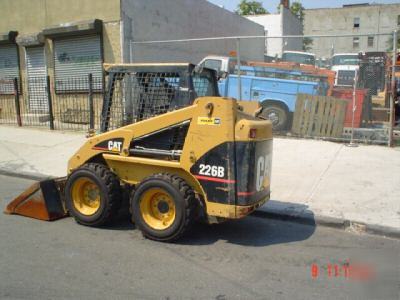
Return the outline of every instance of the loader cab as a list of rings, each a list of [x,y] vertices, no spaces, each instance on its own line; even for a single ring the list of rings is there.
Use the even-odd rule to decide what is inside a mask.
[[[149,64],[133,64],[105,65],[108,83],[103,103],[101,125],[101,132],[105,132],[109,130],[114,129],[171,111],[191,105],[196,98],[207,96],[219,96],[216,75],[216,71],[211,69],[195,67],[194,65],[186,63],[176,64],[157,65]]]

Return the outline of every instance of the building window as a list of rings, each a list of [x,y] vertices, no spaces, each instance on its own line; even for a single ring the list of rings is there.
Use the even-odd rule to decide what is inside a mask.
[[[372,36],[368,36],[368,47],[373,47],[374,45],[374,37]]]
[[[353,49],[359,48],[359,45],[360,41],[359,37],[353,37]]]
[[[358,17],[354,18],[353,27],[355,28],[359,28],[360,26],[360,19],[361,18]]]

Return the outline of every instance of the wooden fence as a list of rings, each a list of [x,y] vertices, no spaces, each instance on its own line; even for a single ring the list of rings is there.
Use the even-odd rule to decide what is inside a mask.
[[[345,117],[347,101],[328,96],[316,96],[304,94],[298,94],[296,104],[292,126],[292,134],[305,137],[333,137],[338,138],[342,136],[343,128]]]

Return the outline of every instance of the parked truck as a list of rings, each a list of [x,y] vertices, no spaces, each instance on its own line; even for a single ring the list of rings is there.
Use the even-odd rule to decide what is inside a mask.
[[[339,53],[341,54],[336,54],[332,56],[331,66],[331,70],[336,71],[335,86],[345,86],[349,87],[353,86],[356,74],[359,70],[359,65],[360,61],[358,53]]]
[[[325,83],[319,80],[312,81],[300,80],[295,76],[295,72],[286,71],[285,78],[281,78],[284,76],[274,76],[273,78],[268,70],[261,71],[261,67],[252,66],[246,65],[246,62],[241,62],[240,72],[241,94],[239,96],[238,79],[238,74],[237,60],[231,57],[217,56],[207,56],[198,65],[216,70],[219,75],[218,87],[221,96],[230,97],[245,101],[258,101],[263,108],[261,115],[272,122],[274,130],[279,131],[287,129],[292,120],[292,115],[295,110],[297,94],[326,95],[327,88]]]
[[[334,86],[336,76],[336,72],[327,69],[314,66],[310,65],[306,65],[292,62],[265,62],[251,61],[247,61],[247,65],[258,67],[264,67],[269,70],[277,70],[273,72],[282,71],[288,73],[299,73],[300,77],[299,80],[312,81],[323,81],[328,89],[327,93],[328,97],[332,95],[332,90]]]

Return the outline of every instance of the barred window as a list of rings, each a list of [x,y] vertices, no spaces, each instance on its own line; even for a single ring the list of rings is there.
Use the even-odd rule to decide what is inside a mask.
[[[374,45],[374,37],[373,36],[369,36],[368,39],[368,47],[373,47]]]

